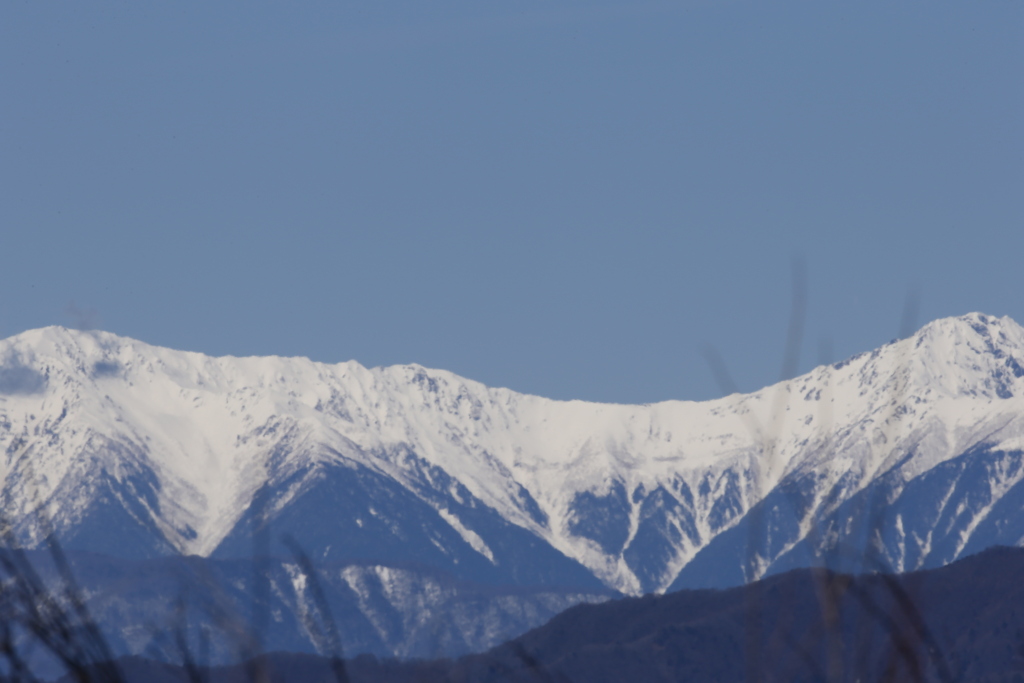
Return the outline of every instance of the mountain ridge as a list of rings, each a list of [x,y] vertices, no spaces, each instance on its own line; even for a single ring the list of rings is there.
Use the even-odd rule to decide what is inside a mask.
[[[974,517],[942,533],[967,535],[952,554],[954,560],[1004,497],[1021,495],[1024,398],[1024,330],[1010,319],[971,314],[932,322],[910,337],[751,393],[702,402],[670,401],[639,405],[559,401],[489,387],[442,370],[406,365],[367,369],[353,361],[331,365],[300,358],[208,356],[156,347],[107,333],[42,328],[0,341],[0,447],[7,453],[2,485],[8,519],[25,546],[36,547],[44,534],[39,508],[69,547],[118,555],[134,546],[143,557],[180,553],[226,557],[252,551],[251,532],[266,523],[297,538],[316,560],[365,559],[375,550],[393,563],[417,557],[466,579],[525,584],[601,584],[630,595],[705,583],[689,566],[730,564],[731,582],[744,582],[795,561],[794,547],[807,563],[824,555],[829,537],[868,513],[841,511],[874,484],[883,498],[898,498],[914,482],[980,447],[991,476],[965,495],[973,500],[987,484],[989,500],[973,507]],[[883,547],[882,557],[895,569],[928,566],[931,540],[904,536]],[[760,504],[779,544],[756,548],[737,530],[756,521]],[[1007,535],[1019,516],[1011,508],[993,538],[1019,545]],[[343,510],[345,514],[324,518],[323,509]],[[892,530],[914,524],[892,518]],[[798,497],[806,509],[786,511]]]

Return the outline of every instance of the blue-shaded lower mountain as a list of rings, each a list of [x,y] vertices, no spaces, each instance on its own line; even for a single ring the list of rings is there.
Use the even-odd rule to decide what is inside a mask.
[[[798,569],[729,590],[691,590],[573,607],[518,638],[483,653],[442,660],[403,662],[364,656],[342,662],[344,679],[356,683],[446,683],[454,680],[481,683],[524,683],[536,681],[737,683],[755,680],[771,683],[817,683],[821,681],[872,681],[1013,683],[1024,678],[1024,549],[997,547],[939,568],[898,575],[875,574],[845,575],[821,569]],[[242,665],[201,669],[209,683],[242,683],[256,670],[281,683],[337,681],[336,663],[317,656],[273,653]],[[158,680],[179,683],[189,680],[182,667],[139,658],[120,661],[129,683]]]
[[[941,682],[964,681],[1016,681],[1024,677],[1024,549],[994,548],[944,567],[900,575],[874,574],[850,576],[819,569],[799,569],[726,591],[694,590],[574,607],[539,628],[485,654],[469,656],[442,673],[450,680],[472,680],[480,683],[535,680],[564,680],[597,683],[630,680],[741,683],[752,680],[809,683],[825,680]]]
[[[32,566],[46,590],[38,593],[37,603],[54,598],[72,614],[74,605],[67,596],[80,596],[114,656],[138,655],[159,661],[182,662],[183,646],[209,664],[235,663],[260,652],[272,650],[314,654],[331,648],[324,638],[325,623],[337,631],[339,652],[349,655],[370,654],[380,657],[417,658],[451,657],[485,650],[543,623],[566,608],[582,602],[604,601],[614,596],[609,590],[580,591],[572,589],[504,587],[467,582],[424,566],[322,562],[304,567],[300,557],[220,560],[190,556],[132,560],[72,551],[65,554],[75,585],[71,594],[49,552],[33,551],[23,555],[28,565],[7,562],[11,551],[2,551],[0,576],[10,601],[25,582],[27,574],[10,568]],[[57,675],[62,669],[58,663],[44,656],[45,648],[28,644],[36,639],[23,629],[15,647],[35,654],[38,672]],[[18,611],[5,604],[2,617],[11,624]]]

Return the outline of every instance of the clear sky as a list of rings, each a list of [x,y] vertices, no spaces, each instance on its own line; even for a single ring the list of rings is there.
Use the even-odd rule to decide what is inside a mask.
[[[327,363],[353,359],[369,366],[409,362],[448,369],[479,381],[552,397],[623,402],[710,398],[722,394],[700,351],[704,343],[717,348],[743,391],[777,380],[783,355],[794,256],[806,263],[808,303],[801,371],[817,364],[819,340],[829,340],[833,361],[895,338],[909,292],[918,292],[917,323],[976,310],[1024,321],[1024,7],[1018,0],[971,2],[846,1],[666,2],[623,1],[391,2],[7,2],[0,4],[0,337],[51,324],[91,325],[156,344],[220,355],[304,355]]]

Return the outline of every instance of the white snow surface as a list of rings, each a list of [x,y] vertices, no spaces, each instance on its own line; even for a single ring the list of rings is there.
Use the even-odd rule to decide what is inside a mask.
[[[232,529],[269,475],[274,438],[268,426],[285,427],[301,445],[288,459],[348,458],[402,482],[407,480],[401,464],[383,455],[403,446],[446,471],[509,522],[525,528],[590,569],[611,587],[637,593],[639,582],[620,555],[608,555],[594,542],[571,533],[571,505],[579,492],[606,493],[617,480],[631,493],[684,481],[693,493],[728,469],[741,473],[743,508],[747,510],[788,474],[810,468],[822,474],[823,489],[851,471],[862,486],[918,446],[902,467],[910,478],[982,441],[1018,450],[1024,442],[1024,380],[1004,371],[1008,357],[1024,366],[1024,330],[1011,319],[972,314],[931,322],[912,337],[761,390],[705,402],[669,401],[642,406],[553,400],[485,386],[446,371],[408,365],[368,369],[353,361],[331,365],[297,357],[214,357],[162,348],[103,332],[52,327],[28,331],[0,342],[0,442],[5,510],[9,518],[19,519],[44,500],[56,521],[69,520],[90,501],[54,497],[59,486],[100,465],[115,473],[133,465],[102,443],[128,444],[160,478],[160,524],[167,541],[182,553],[208,555]],[[713,489],[690,502],[700,539],[680,541],[662,590],[697,551],[723,530],[708,520],[717,493]],[[490,555],[487,543],[446,511],[440,512],[481,554]],[[520,486],[529,492],[550,521],[545,526],[523,507]],[[1004,377],[1012,397],[1001,398],[997,377]]]

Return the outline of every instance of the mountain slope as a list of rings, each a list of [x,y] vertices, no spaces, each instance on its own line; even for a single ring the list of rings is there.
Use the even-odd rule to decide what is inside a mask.
[[[298,358],[216,358],[155,347],[109,334],[52,328],[30,331],[0,342],[0,448],[4,449],[3,493],[8,520],[25,546],[37,546],[51,525],[68,547],[138,558],[190,553],[225,558],[249,556],[262,542],[273,553],[283,531],[295,537],[315,561],[419,562],[437,567],[461,579],[503,584],[609,587],[631,594],[688,586],[733,584],[823,558],[864,557],[865,542],[880,530],[877,560],[902,571],[941,564],[993,543],[1019,544],[1024,533],[1022,452],[1024,436],[1024,330],[1011,320],[973,314],[931,323],[912,337],[760,391],[702,403],[675,401],[639,406],[555,401],[482,385],[446,372],[413,365],[368,369],[353,362],[329,365]],[[254,546],[251,532],[268,524],[271,532]]]
[[[819,569],[801,569],[728,590],[690,590],[573,607],[518,638],[482,653],[444,660],[396,661],[366,657],[350,658],[345,665],[345,680],[401,683],[584,681],[594,683],[630,680],[700,683],[867,681],[1015,683],[1024,679],[1024,549],[1001,547],[988,550],[945,567],[899,575],[843,575]],[[276,681],[337,681],[328,658],[277,652],[244,665],[207,668],[205,679],[217,683],[250,681],[254,663]],[[130,657],[119,662],[128,681],[189,681],[183,667]]]
[[[708,682],[783,681],[788,683],[824,681],[1020,681],[1024,676],[1024,588],[1019,579],[1024,567],[1024,549],[995,548],[945,567],[899,575],[839,575],[821,570],[796,570],[752,584],[721,591],[695,590],[574,607],[514,641],[484,654],[465,657],[432,680],[512,681],[559,680],[598,682],[627,680]],[[416,676],[415,665],[407,665],[408,680],[431,680]]]
[[[566,608],[584,602],[599,602],[613,597],[609,590],[588,592],[542,587],[497,587],[454,580],[450,575],[422,566],[321,563],[307,572],[296,559],[226,560],[180,556],[133,560],[72,551],[65,558],[89,615],[99,625],[107,647],[115,656],[144,656],[162,661],[182,661],[184,642],[207,664],[230,664],[267,649],[312,654],[326,647],[323,624],[330,623],[336,634],[338,650],[349,656],[368,654],[390,658],[448,657],[485,650],[543,623]],[[17,622],[11,615],[26,617],[16,596],[33,591],[30,572],[12,571],[21,558],[5,551],[0,558],[0,578],[9,596],[2,615],[6,624]],[[28,658],[37,674],[51,680],[65,670],[27,630],[15,629],[15,649]],[[62,579],[50,554],[45,551],[27,551],[23,556],[57,604],[67,606]],[[76,612],[70,623],[81,624]]]

